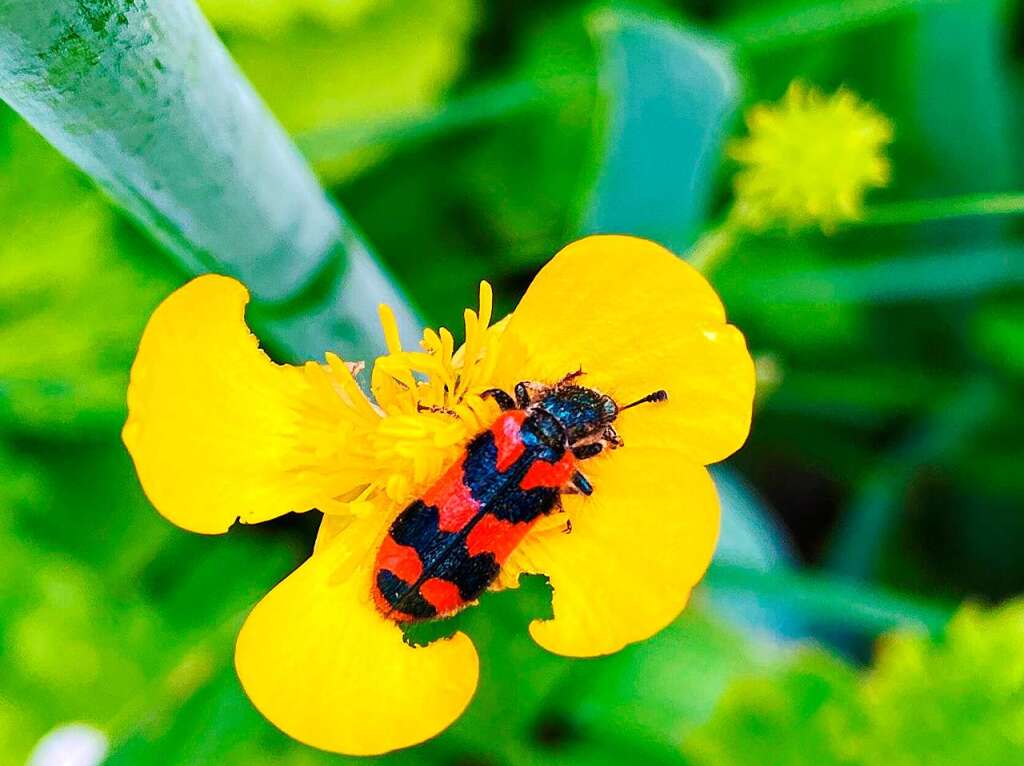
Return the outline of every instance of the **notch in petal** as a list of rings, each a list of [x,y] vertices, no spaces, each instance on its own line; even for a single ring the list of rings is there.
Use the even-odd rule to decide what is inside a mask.
[[[586,657],[612,653],[631,643],[644,640],[668,625],[685,607],[691,591],[708,568],[719,533],[719,502],[706,468],[686,464],[686,455],[675,448],[626,447],[583,464],[596,490],[590,497],[567,497],[565,503],[572,522],[571,534],[564,534],[557,528],[532,533],[516,550],[505,567],[514,575],[516,571],[547,574],[552,587],[553,620],[532,622],[529,633],[543,647],[557,654]]]
[[[347,435],[362,423],[377,419],[353,382],[336,379],[349,373],[343,365],[294,367],[272,363],[244,322],[244,310],[250,296],[240,283],[224,276],[208,275],[193,280],[167,298],[157,309],[145,329],[132,370],[128,394],[128,417],[122,435],[147,496],[163,516],[182,528],[201,533],[224,533],[236,519],[249,523],[264,521],[291,511],[301,512],[330,503],[330,498],[351,487],[355,478],[338,475],[346,461],[338,459]]]

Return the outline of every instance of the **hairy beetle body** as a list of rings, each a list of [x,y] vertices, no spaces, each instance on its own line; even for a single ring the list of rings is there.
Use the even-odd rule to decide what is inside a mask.
[[[592,493],[590,482],[577,470],[577,463],[621,443],[611,424],[620,409],[610,398],[592,389],[569,384],[579,373],[573,373],[554,386],[526,383],[517,384],[515,400],[500,389],[487,392],[505,410],[490,427],[472,438],[461,456],[424,495],[408,505],[393,522],[378,553],[374,570],[372,594],[379,611],[397,622],[409,622],[450,615],[477,599],[494,581],[505,561],[538,519],[559,507],[561,492]],[[657,392],[635,403],[664,400],[665,392]]]

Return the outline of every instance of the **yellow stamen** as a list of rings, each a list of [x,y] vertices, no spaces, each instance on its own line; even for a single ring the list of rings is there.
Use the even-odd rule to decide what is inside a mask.
[[[372,403],[363,393],[348,366],[334,354],[327,354],[327,366],[311,364],[306,370],[311,385],[331,389],[343,412],[333,414],[334,427],[348,435],[344,460],[332,461],[339,466],[331,478],[341,486],[351,486],[351,476],[357,473],[370,481],[357,499],[341,499],[322,509],[327,513],[352,513],[382,493],[392,501],[405,501],[426,487],[456,458],[465,441],[496,417],[497,407],[478,395],[490,385],[489,378],[502,330],[488,327],[493,307],[490,285],[480,284],[480,311],[465,311],[466,339],[463,348],[457,350],[454,336],[445,328],[424,330],[420,351],[403,350],[394,313],[384,304],[378,308],[388,353],[376,359],[371,374]],[[333,439],[322,446],[324,450],[335,449]]]
[[[385,304],[380,304],[378,307],[379,318],[384,332],[386,346],[390,354],[400,353],[402,349],[399,332],[395,316],[391,308]]]

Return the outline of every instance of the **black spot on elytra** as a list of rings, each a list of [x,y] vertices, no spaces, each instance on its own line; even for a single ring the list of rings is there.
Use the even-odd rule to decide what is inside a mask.
[[[410,590],[409,584],[387,569],[378,570],[376,582],[378,589],[386,601],[394,608],[417,619],[428,619],[436,616],[436,609],[419,594],[418,590]]]
[[[494,580],[500,571],[500,567],[493,554],[488,552],[479,554],[471,557],[467,555],[458,568],[454,578],[448,578],[457,585],[461,598],[465,601],[472,601],[479,597]]]
[[[469,444],[464,465],[464,479],[474,498],[490,513],[500,519],[514,523],[530,521],[550,511],[557,498],[558,490],[544,487],[522,490],[520,484],[530,466],[539,458],[551,460],[547,449],[538,445],[527,445],[522,456],[504,473],[496,471],[497,451],[493,434],[486,430]]]
[[[539,444],[527,444],[522,456],[503,473],[496,470],[497,449],[492,432],[484,431],[466,447],[463,478],[472,496],[480,505],[480,515],[460,530],[448,531],[440,529],[440,510],[418,499],[409,504],[391,525],[390,534],[397,544],[414,548],[424,569],[415,583],[406,583],[386,570],[378,573],[378,585],[384,598],[397,610],[418,619],[427,619],[436,615],[436,611],[421,595],[420,586],[430,578],[442,579],[456,586],[463,601],[472,601],[479,597],[499,574],[500,564],[492,552],[483,552],[471,557],[466,540],[479,518],[486,514],[514,523],[530,521],[551,511],[558,496],[558,489],[542,487],[524,490],[520,486],[523,476],[540,455],[550,460],[549,448]]]
[[[436,507],[426,505],[422,500],[418,499],[412,503],[396,518],[390,529],[390,534],[399,545],[414,547],[420,555],[425,566],[427,563],[423,556],[437,536],[442,533],[439,529],[439,511]]]

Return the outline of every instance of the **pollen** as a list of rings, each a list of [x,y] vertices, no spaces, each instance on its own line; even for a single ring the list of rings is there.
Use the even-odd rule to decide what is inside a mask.
[[[780,103],[756,105],[745,116],[749,135],[730,144],[727,154],[743,167],[734,178],[735,200],[733,219],[744,228],[759,230],[778,224],[793,229],[816,225],[829,234],[839,223],[860,218],[866,190],[887,186],[891,170],[885,152],[893,137],[892,125],[885,116],[846,88],[829,95],[799,82],[793,82]]]
[[[498,406],[478,395],[487,388],[504,325],[490,326],[493,302],[490,284],[481,283],[479,311],[465,310],[465,345],[457,350],[452,333],[445,328],[424,330],[419,350],[404,350],[393,312],[384,304],[378,309],[388,352],[375,361],[370,378],[370,397],[365,394],[356,379],[363,366],[346,364],[330,353],[326,365],[306,364],[306,373],[316,385],[332,389],[338,404],[328,421],[332,424],[324,449],[339,442],[338,435],[344,433],[345,454],[329,464],[343,467],[344,476],[324,477],[326,486],[349,486],[348,475],[360,475],[369,481],[358,491],[359,502],[372,502],[376,499],[400,503],[408,500],[434,480],[455,458],[466,441],[496,418]],[[350,513],[351,498],[341,493],[335,507],[321,508],[327,513]]]

